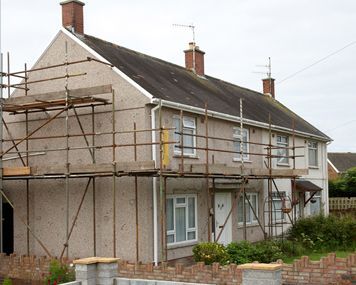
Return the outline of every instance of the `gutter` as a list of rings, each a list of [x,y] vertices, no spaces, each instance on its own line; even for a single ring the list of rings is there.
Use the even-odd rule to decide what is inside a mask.
[[[153,208],[153,261],[156,266],[158,263],[158,226],[157,197],[157,177],[153,177],[152,182],[152,186]],[[152,145],[152,159],[154,162],[155,169],[157,165],[157,152],[155,143],[156,141],[156,135],[155,131],[151,131]],[[159,109],[160,105],[158,105],[151,109],[151,127],[152,129],[156,129],[156,116],[155,112]]]
[[[152,104],[158,105],[161,100],[162,107],[163,106],[171,108],[190,112],[202,115],[206,114],[205,113],[205,109],[197,107],[190,106],[185,104],[177,103],[170,101],[154,98],[151,101]],[[226,120],[228,121],[240,123],[241,121],[240,117],[227,114],[219,112],[208,110],[207,112],[210,117]],[[318,140],[326,142],[332,141],[332,139],[319,136],[304,132],[298,131],[294,131],[295,133],[300,135],[304,137]],[[243,118],[243,123],[252,126],[258,127],[264,129],[269,129],[269,124]],[[272,130],[277,131],[282,131],[293,135],[293,130],[275,125],[271,125]]]

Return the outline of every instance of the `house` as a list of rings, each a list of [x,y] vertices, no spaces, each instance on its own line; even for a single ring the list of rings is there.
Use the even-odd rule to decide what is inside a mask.
[[[329,180],[333,180],[339,177],[349,169],[353,167],[356,167],[356,153],[346,152],[328,152],[327,157],[328,155],[328,174]]]
[[[123,259],[147,261],[173,260],[191,255],[192,247],[200,241],[217,240],[225,244],[235,240],[247,239],[253,241],[280,234],[300,217],[320,212],[328,213],[328,197],[326,144],[331,139],[275,99],[274,78],[263,79],[263,94],[206,75],[204,68],[204,53],[194,42],[184,51],[186,68],[105,41],[84,33],[83,9],[84,3],[76,0],[62,1],[63,26],[31,70],[9,74],[23,79],[23,83],[7,84],[17,90],[3,103],[4,119],[3,168],[3,207],[11,208],[3,219],[3,251],[27,254],[76,257],[97,256],[117,256]],[[14,224],[13,228],[6,222],[13,219]]]

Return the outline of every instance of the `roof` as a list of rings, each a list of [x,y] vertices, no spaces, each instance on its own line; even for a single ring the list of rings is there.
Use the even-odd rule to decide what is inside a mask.
[[[302,179],[297,179],[295,183],[296,183],[296,190],[302,192],[313,192],[320,191],[323,189],[310,181]]]
[[[239,117],[240,112],[239,99],[243,98],[244,118],[258,122],[265,123],[269,123],[269,114],[271,114],[271,124],[285,128],[292,129],[293,119],[295,123],[295,130],[301,132],[316,136],[326,140],[331,140],[328,136],[323,133],[276,100],[259,92],[253,91],[207,75],[203,77],[198,76],[185,68],[123,47],[88,35],[81,35],[75,34],[75,36],[101,56],[116,67],[145,90],[149,92],[155,98],[200,108],[204,109],[207,102],[209,110],[234,116]]]
[[[356,167],[356,153],[346,152],[332,152],[328,153],[328,159],[337,170],[339,172],[344,172],[353,167]]]

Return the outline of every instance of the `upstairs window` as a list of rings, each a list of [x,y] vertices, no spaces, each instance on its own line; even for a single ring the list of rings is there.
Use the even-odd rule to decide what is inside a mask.
[[[308,156],[309,166],[316,167],[318,166],[318,146],[317,142],[309,141],[308,144]]]
[[[191,156],[195,156],[196,154],[196,136],[195,138],[196,130],[196,122],[195,118],[183,116],[183,145],[184,149],[183,151],[183,155]],[[177,143],[174,147],[174,153],[178,155],[182,155],[182,151],[180,147],[181,141],[181,122],[180,117],[173,117],[173,127],[175,128],[174,139]]]
[[[249,139],[249,130],[247,129],[242,129],[241,133],[241,128],[235,127],[233,130],[234,147],[234,151],[238,152],[239,153],[235,153],[234,161],[235,160],[241,161],[241,150],[243,153],[243,159],[248,161],[249,157],[249,143],[248,145]],[[241,140],[242,142],[242,151],[241,148]]]
[[[277,164],[287,165],[289,164],[289,160],[288,156],[289,154],[288,147],[289,143],[288,140],[288,136],[277,135],[277,147],[280,147],[278,148],[277,149]]]

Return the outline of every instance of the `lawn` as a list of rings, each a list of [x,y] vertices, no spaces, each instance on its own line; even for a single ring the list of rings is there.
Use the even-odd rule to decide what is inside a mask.
[[[288,264],[292,264],[295,259],[299,259],[302,256],[309,256],[310,260],[314,261],[318,261],[323,257],[327,256],[329,252],[316,252],[310,251],[312,252],[307,252],[304,254],[299,256],[289,257],[283,258],[283,261]],[[345,258],[349,255],[356,252],[351,250],[349,251],[335,251],[337,257],[341,258]]]

